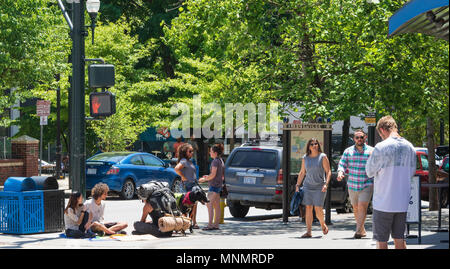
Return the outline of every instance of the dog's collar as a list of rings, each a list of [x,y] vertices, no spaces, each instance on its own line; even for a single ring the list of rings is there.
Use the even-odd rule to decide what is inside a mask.
[[[191,200],[190,202],[189,196],[190,192],[187,192],[184,197],[183,201],[181,202],[184,204],[191,205],[195,204],[194,203],[193,204]]]

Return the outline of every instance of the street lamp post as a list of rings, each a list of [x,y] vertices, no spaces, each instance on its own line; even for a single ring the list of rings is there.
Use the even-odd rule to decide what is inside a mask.
[[[100,0],[94,0],[66,0],[67,3],[72,5],[72,17],[70,18],[65,10],[61,0],[58,0],[58,3],[68,24],[71,31],[72,45],[72,53],[71,57],[72,63],[72,72],[69,117],[70,134],[69,175],[69,179],[72,184],[72,190],[80,192],[85,196],[86,188],[86,171],[85,167],[86,155],[85,128],[85,37],[87,34],[84,23],[85,17],[85,1],[91,17],[98,12],[100,5]]]

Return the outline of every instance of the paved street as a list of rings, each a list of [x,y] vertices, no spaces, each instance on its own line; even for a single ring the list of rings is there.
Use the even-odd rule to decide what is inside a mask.
[[[259,209],[251,208],[247,217],[243,220],[233,218],[226,207],[225,212],[225,222],[220,231],[210,231],[194,230],[193,235],[188,232],[186,236],[179,234],[169,238],[156,238],[150,235],[132,235],[133,227],[133,222],[140,219],[143,203],[138,200],[123,201],[114,196],[109,196],[106,201],[105,220],[117,221],[126,221],[129,225],[126,236],[117,236],[92,239],[71,239],[63,238],[61,233],[49,233],[26,235],[20,235],[0,234],[0,248],[17,249],[47,249],[109,248],[168,249],[321,249],[375,249],[375,243],[372,239],[371,217],[367,218],[366,228],[368,232],[367,237],[359,240],[353,239],[355,223],[353,219],[353,214],[338,214],[333,209],[331,218],[333,223],[327,236],[323,236],[318,222],[313,224],[313,239],[301,239],[300,237],[305,231],[305,224],[300,222],[298,217],[290,217],[287,225],[282,222],[281,210],[268,211]],[[418,244],[417,238],[407,239],[408,249],[449,249],[448,241],[449,237],[448,232],[432,232],[437,228],[438,212],[430,212],[427,208],[427,203],[423,201],[422,212],[422,244]],[[199,205],[197,220],[201,228],[207,224],[208,218],[206,206]],[[449,223],[449,208],[442,210],[442,227],[448,229]],[[411,225],[411,235],[417,235],[417,225]],[[66,181],[60,180],[60,188],[67,188]],[[394,245],[391,240],[390,247]],[[440,242],[444,240],[448,242]]]

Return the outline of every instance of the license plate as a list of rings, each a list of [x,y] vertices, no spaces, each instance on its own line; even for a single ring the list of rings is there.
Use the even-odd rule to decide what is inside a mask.
[[[87,170],[87,174],[94,175],[97,173],[97,169],[93,168],[88,168]]]
[[[243,182],[245,184],[256,184],[256,177],[244,177]]]

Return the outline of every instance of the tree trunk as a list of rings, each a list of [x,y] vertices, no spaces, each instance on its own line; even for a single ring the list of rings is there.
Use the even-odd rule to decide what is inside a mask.
[[[340,150],[340,154],[342,155],[345,150],[348,146],[348,141],[350,125],[350,116],[349,118],[344,120],[342,128],[342,138]]]
[[[427,142],[428,154],[429,176],[429,183],[436,183],[436,174],[435,155],[434,130],[434,123],[431,117],[427,117]],[[429,210],[431,211],[438,210],[439,201],[438,192],[437,188],[429,188]]]

